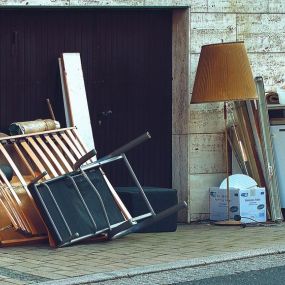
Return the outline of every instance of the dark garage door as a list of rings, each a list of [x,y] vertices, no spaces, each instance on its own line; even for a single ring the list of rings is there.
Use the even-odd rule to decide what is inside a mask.
[[[57,59],[61,52],[80,52],[81,56],[96,148],[99,157],[104,155],[146,131],[150,131],[153,139],[129,152],[128,156],[140,180],[145,185],[171,187],[171,10],[107,10],[101,9],[85,10],[71,9],[67,10],[14,9],[0,11],[0,130],[6,133],[10,123],[49,117],[45,98],[50,98],[57,118],[64,127],[64,116],[60,80]],[[109,173],[113,183],[117,185],[129,185],[130,181],[125,172],[119,167]]]

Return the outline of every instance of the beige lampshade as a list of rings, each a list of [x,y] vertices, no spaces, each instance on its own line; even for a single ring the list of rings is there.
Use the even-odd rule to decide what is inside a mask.
[[[246,50],[243,42],[234,42],[230,43],[225,43],[206,45],[202,47],[195,80],[192,95],[191,103],[218,102],[223,101],[244,100],[257,99],[257,94]]]

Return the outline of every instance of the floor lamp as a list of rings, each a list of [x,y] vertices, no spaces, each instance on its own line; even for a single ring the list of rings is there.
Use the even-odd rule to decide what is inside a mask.
[[[233,101],[241,101],[257,99],[257,95],[254,81],[250,65],[245,47],[243,42],[232,42],[228,43],[213,44],[202,46],[197,70],[193,89],[191,103],[224,102],[225,153],[226,163],[227,187],[226,191],[227,197],[227,214],[228,220],[220,222],[223,224],[236,224],[235,221],[230,220],[230,204],[229,181],[228,137],[227,128],[227,122],[228,102]]]

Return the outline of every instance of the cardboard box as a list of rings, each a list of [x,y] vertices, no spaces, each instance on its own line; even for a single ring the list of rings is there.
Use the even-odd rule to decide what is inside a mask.
[[[230,219],[234,219],[235,215],[241,215],[241,222],[246,223],[262,222],[266,222],[266,201],[265,188],[257,188],[246,189],[242,189],[230,188]],[[210,215],[210,220],[215,221],[227,220],[228,218],[227,192],[226,189],[221,189],[218,187],[212,187],[209,189]]]

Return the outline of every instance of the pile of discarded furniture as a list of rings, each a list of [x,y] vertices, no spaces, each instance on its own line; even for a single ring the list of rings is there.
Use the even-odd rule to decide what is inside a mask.
[[[179,203],[168,190],[165,196],[172,196],[171,203],[166,203],[163,208],[155,211],[134,172],[126,156],[126,152],[150,138],[150,134],[146,133],[124,145],[101,159],[97,159],[91,125],[80,57],[79,53],[63,53],[59,59],[59,68],[61,77],[66,123],[67,128],[60,128],[60,124],[56,120],[50,103],[47,98],[51,119],[14,123],[10,125],[9,129],[11,136],[5,135],[0,136],[0,245],[4,246],[39,242],[49,240],[51,247],[58,247],[67,245],[86,239],[112,239],[147,228],[167,217],[177,215],[178,211],[186,206],[185,202]],[[122,160],[136,186],[131,188],[136,198],[140,200],[139,204],[144,204],[143,211],[133,211],[125,198],[122,199],[107,177],[103,170],[106,164],[113,164]],[[155,196],[159,195],[160,191],[156,191]],[[173,227],[166,228],[172,231]]]
[[[1,163],[0,178],[0,242],[2,246],[9,245],[24,244],[43,241],[48,239],[52,247],[65,246],[84,239],[97,238],[113,239],[131,233],[160,220],[187,206],[185,202],[177,204],[156,215],[126,156],[125,152],[150,138],[149,132],[144,134],[106,156],[97,160],[95,150],[88,152],[82,143],[75,127],[50,130],[37,133],[0,137],[0,159]],[[139,216],[133,217],[119,196],[103,171],[104,165],[114,163],[121,159],[127,168],[148,210],[147,212]]]

